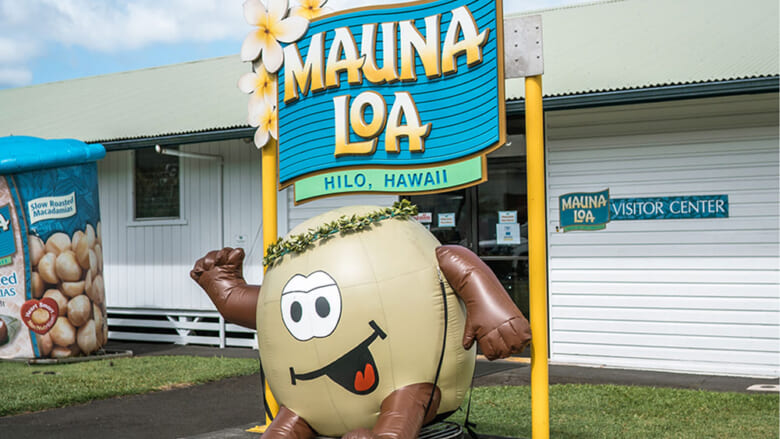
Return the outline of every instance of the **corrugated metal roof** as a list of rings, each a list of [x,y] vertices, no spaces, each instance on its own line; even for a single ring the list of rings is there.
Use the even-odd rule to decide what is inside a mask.
[[[594,92],[778,75],[778,2],[774,0],[753,0],[746,2],[723,0],[615,0],[536,12],[542,14],[544,60],[543,91],[546,97]],[[507,100],[524,97],[523,79],[514,79],[507,82]]]
[[[543,88],[546,97],[577,94],[778,75],[778,4],[776,0],[753,0],[741,3],[728,0],[610,0],[595,3],[542,11],[545,69]],[[27,135],[50,138],[75,138],[90,142],[191,133],[247,126],[246,119],[247,98],[236,86],[238,78],[250,68],[235,55],[194,62],[0,91],[0,135]],[[507,80],[507,100],[518,99],[524,95],[523,79]]]
[[[166,134],[194,132],[247,125],[247,96],[237,88],[237,80],[251,68],[236,55],[160,67],[92,77],[13,89],[0,90],[0,135],[26,135],[49,138],[75,138],[89,142],[154,136]]]

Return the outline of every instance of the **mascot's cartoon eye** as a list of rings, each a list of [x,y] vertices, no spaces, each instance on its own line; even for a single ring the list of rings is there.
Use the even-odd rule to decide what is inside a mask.
[[[338,286],[333,278],[325,272],[318,271],[312,273],[308,276],[297,274],[290,279],[283,289],[281,299],[281,311],[283,323],[293,337],[301,341],[306,341],[312,338],[323,338],[329,336],[335,329],[338,324],[341,313],[341,295]]]
[[[302,307],[300,303],[298,302],[292,302],[290,312],[292,320],[297,323],[301,321],[302,315]]]
[[[325,297],[318,297],[315,302],[315,306],[317,314],[322,318],[327,317],[330,312],[330,305],[328,301]]]

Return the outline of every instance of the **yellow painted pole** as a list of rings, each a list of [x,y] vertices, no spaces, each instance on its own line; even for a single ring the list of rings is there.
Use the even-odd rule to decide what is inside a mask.
[[[525,78],[526,143],[527,151],[527,188],[528,210],[529,262],[529,283],[530,295],[529,302],[530,314],[529,318],[533,338],[531,352],[532,439],[549,439],[549,392],[547,308],[546,219],[544,139],[543,109],[542,100],[542,76],[538,75]]]
[[[277,184],[278,178],[277,157],[278,143],[272,137],[269,142],[262,150],[262,205],[263,227],[263,248],[265,254],[270,244],[274,243],[278,238],[277,215]],[[267,382],[264,383],[265,389],[265,402],[266,406],[274,418],[279,410],[279,406],[273,395]],[[266,427],[270,424],[272,418],[266,414]]]

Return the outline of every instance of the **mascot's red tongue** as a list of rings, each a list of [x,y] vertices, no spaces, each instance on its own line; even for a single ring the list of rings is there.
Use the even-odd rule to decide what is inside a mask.
[[[357,370],[355,375],[354,382],[354,388],[359,392],[364,392],[370,389],[375,383],[376,379],[376,375],[372,364],[366,363],[364,367],[364,371]]]

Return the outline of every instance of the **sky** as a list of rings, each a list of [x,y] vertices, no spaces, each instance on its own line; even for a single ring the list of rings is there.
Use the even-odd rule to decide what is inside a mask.
[[[0,89],[24,86],[185,62],[214,57],[237,54],[245,37],[253,28],[244,20],[242,9],[243,0],[0,0]],[[593,0],[503,0],[505,14],[563,6],[576,3],[585,3]],[[397,0],[329,0],[326,6],[335,11],[369,5],[403,3]],[[297,5],[298,0],[290,0],[290,6]]]

